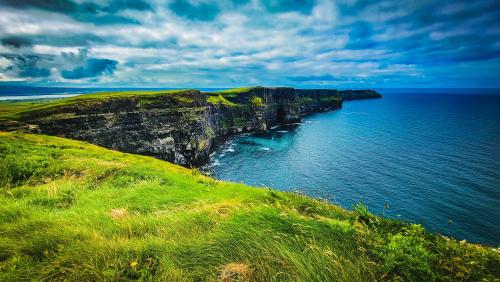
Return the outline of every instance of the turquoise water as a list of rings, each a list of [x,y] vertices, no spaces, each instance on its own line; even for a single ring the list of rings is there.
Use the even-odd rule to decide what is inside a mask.
[[[239,136],[230,140],[215,152],[208,167],[217,178],[261,186],[273,187],[285,191],[298,191],[311,196],[323,198],[347,208],[358,202],[364,202],[371,212],[422,224],[430,230],[470,241],[497,246],[500,242],[500,96],[482,95],[473,90],[458,94],[411,91],[382,91],[384,99],[346,102],[341,110],[313,115],[305,118],[301,124],[278,127],[266,133]]]

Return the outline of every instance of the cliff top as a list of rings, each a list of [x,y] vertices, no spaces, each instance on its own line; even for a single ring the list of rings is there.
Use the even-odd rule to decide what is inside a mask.
[[[91,94],[84,94],[68,98],[50,100],[30,101],[6,101],[0,102],[0,119],[9,120],[14,120],[19,118],[24,114],[36,111],[40,111],[63,106],[72,105],[77,103],[98,102],[103,101],[108,99],[138,97],[144,98],[149,98],[167,95],[181,95],[195,92],[200,93],[200,91],[195,89],[183,89],[179,90],[142,91],[125,91],[103,92],[98,92]],[[235,105],[228,101],[225,97],[230,97],[240,93],[247,92],[256,87],[246,87],[244,88],[237,88],[214,92],[204,92],[209,102],[215,104],[221,103],[227,105]]]
[[[436,280],[493,280],[500,277],[500,253],[497,249],[461,242],[425,231],[421,226],[382,218],[372,214],[361,204],[352,212],[337,206],[296,194],[219,181],[203,175],[196,170],[186,169],[154,158],[111,151],[83,142],[48,136],[0,132],[0,270],[0,280],[149,280],[223,280],[228,277],[241,280],[264,281],[272,277],[279,280],[358,281],[389,280],[427,281]]]
[[[18,119],[23,114],[36,111],[41,111],[53,108],[81,103],[96,102],[103,101],[108,99],[119,98],[142,97],[151,97],[167,95],[181,95],[194,92],[199,90],[188,89],[183,90],[172,90],[150,91],[126,91],[104,92],[98,92],[91,94],[84,94],[68,98],[49,100],[31,101],[27,102],[11,101],[0,102],[0,119]]]
[[[149,91],[127,91],[105,92],[99,92],[91,94],[84,94],[68,98],[49,100],[31,101],[27,102],[23,101],[10,101],[0,102],[0,120],[19,120],[25,115],[42,112],[60,107],[71,106],[79,104],[87,104],[98,103],[112,99],[126,98],[153,99],[164,96],[168,96],[174,98],[181,105],[190,105],[193,101],[193,95],[201,95],[197,97],[205,97],[206,102],[213,104],[222,104],[226,106],[235,106],[243,104],[252,103],[252,95],[247,95],[255,90],[270,90],[268,89],[278,90],[293,91],[294,88],[286,87],[267,87],[258,86],[250,87],[236,88],[213,92],[201,92],[195,89],[173,90]],[[304,93],[314,91],[337,91],[329,89],[310,89],[306,90],[302,90]],[[343,98],[339,96],[339,99]]]
[[[235,94],[248,92],[256,88],[261,86],[257,86],[255,87],[247,87],[235,88],[224,90],[222,90],[214,92],[222,95],[233,95]]]

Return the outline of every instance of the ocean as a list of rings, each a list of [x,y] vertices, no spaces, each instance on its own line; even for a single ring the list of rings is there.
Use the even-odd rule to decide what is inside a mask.
[[[216,177],[220,179],[302,193],[310,196],[324,199],[349,209],[356,203],[364,203],[372,213],[421,224],[431,231],[469,241],[496,246],[500,245],[500,101],[499,91],[474,89],[456,90],[431,90],[386,89],[378,91],[385,96],[381,99],[345,102],[341,110],[307,116],[298,124],[277,127],[266,133],[240,135],[232,139],[215,151],[207,168]]]

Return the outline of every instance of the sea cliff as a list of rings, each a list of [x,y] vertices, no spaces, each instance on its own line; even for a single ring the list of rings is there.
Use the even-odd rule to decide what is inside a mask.
[[[23,108],[0,117],[0,131],[19,131],[51,135],[86,141],[100,146],[125,152],[151,156],[185,166],[199,166],[207,161],[210,153],[218,142],[228,136],[243,132],[265,131],[273,125],[300,121],[301,116],[340,108],[345,100],[377,98],[382,96],[373,90],[353,90],[309,89],[251,87],[208,93],[197,90],[162,91],[150,93],[133,92],[115,93],[104,93],[79,96],[75,98]]]

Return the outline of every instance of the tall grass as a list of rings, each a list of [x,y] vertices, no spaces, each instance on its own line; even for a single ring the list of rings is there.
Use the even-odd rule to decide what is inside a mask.
[[[120,153],[81,142],[46,136],[11,133],[0,133],[0,281],[31,280],[107,280],[214,281],[301,281],[446,280],[492,280],[500,278],[499,250],[461,242],[426,232],[422,227],[377,217],[361,206],[351,212],[329,204],[299,195],[214,180],[194,169],[190,170],[148,157]]]

